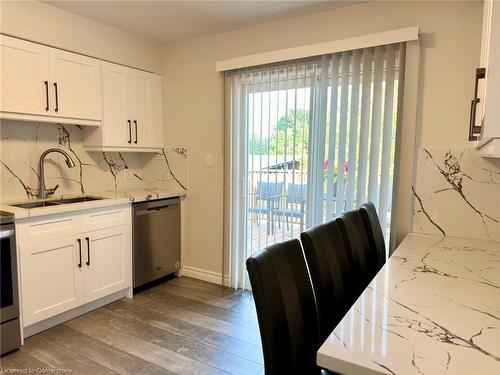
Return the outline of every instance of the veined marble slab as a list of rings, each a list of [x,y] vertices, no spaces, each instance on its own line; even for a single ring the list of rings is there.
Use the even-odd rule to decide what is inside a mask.
[[[152,189],[136,188],[125,191],[107,191],[90,193],[85,195],[100,197],[103,199],[76,203],[49,206],[26,209],[13,206],[12,204],[26,203],[38,201],[38,199],[10,201],[4,202],[0,205],[0,209],[14,214],[16,220],[62,213],[105,207],[134,202],[139,202],[176,197],[182,197],[186,195],[185,189]],[[53,196],[44,200],[49,201],[54,200],[80,197],[82,195],[69,194]]]
[[[473,149],[419,149],[417,156],[417,164],[416,181],[412,189],[414,201],[413,208],[413,232],[426,233],[494,241],[500,241],[500,159],[490,159],[482,157]]]
[[[387,374],[468,374],[500,374],[500,242],[465,239],[424,234],[409,234],[318,351],[317,362],[319,366],[344,374],[354,375]]]

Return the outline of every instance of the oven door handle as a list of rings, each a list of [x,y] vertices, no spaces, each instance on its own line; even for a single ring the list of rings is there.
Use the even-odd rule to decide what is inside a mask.
[[[11,230],[1,231],[0,234],[0,239],[9,238],[7,237],[12,237],[14,235],[15,231],[13,229]]]

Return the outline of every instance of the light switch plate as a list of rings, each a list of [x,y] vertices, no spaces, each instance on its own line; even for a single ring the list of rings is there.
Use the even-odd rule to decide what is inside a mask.
[[[213,157],[211,154],[207,154],[206,156],[205,154],[205,167],[210,168],[212,168],[214,166]]]

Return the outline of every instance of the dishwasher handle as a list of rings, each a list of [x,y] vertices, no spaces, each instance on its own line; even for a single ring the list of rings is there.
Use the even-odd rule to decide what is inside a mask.
[[[134,208],[135,215],[143,215],[150,214],[163,211],[172,210],[179,210],[179,199],[172,199],[170,200],[165,200],[153,201],[141,204],[137,204]]]

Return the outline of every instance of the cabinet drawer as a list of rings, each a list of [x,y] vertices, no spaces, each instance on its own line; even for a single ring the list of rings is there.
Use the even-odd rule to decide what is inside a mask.
[[[131,212],[130,205],[122,205],[120,206],[104,208],[87,212],[82,215],[83,227],[83,231],[91,231],[128,224],[131,222]]]
[[[26,222],[22,222],[17,225],[17,229],[20,241],[25,242],[39,241],[41,240],[61,237],[75,235],[82,231],[82,219],[80,215],[74,214],[69,214],[65,213],[60,215],[53,215],[48,218],[46,217],[38,219],[31,219]]]

